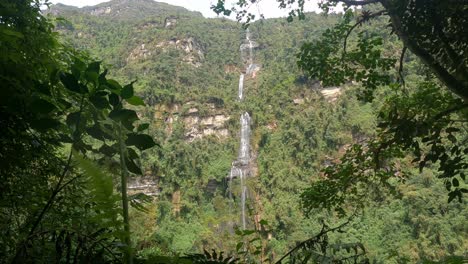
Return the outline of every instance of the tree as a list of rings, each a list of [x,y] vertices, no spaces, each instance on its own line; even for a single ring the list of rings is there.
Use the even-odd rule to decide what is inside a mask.
[[[324,0],[318,5],[326,12],[340,4],[344,5],[345,12],[341,22],[334,27],[326,30],[318,40],[304,43],[298,56],[298,65],[309,77],[319,79],[324,86],[341,85],[354,81],[360,82],[360,98],[367,101],[373,100],[377,89],[385,86],[391,88],[394,95],[378,98],[384,102],[379,115],[379,129],[376,137],[363,144],[357,144],[350,148],[339,164],[324,169],[325,179],[312,184],[302,195],[304,208],[308,211],[318,207],[334,208],[343,213],[343,204],[351,200],[360,201],[372,190],[380,192],[379,188],[371,188],[382,184],[389,185],[388,180],[399,172],[395,165],[395,158],[410,155],[421,170],[431,163],[437,167],[449,193],[449,202],[455,198],[462,199],[462,194],[468,192],[464,185],[465,175],[468,168],[466,138],[463,126],[467,122],[468,94],[468,42],[465,26],[467,22],[465,1],[381,0]],[[383,35],[360,28],[367,22],[374,22],[381,26],[384,33],[387,25],[400,40],[402,46],[399,59],[383,55]],[[428,76],[425,80],[406,84],[403,66],[408,57],[407,50],[417,57],[436,77]],[[259,1],[239,1],[232,9],[227,9],[223,0],[211,7],[218,14],[230,15],[234,12],[238,20],[248,25],[255,16],[248,12],[248,8]],[[291,8],[287,21],[292,21],[294,17],[305,18],[304,7],[305,1],[294,1],[276,0],[280,8]]]
[[[121,241],[126,263],[132,263],[128,210],[128,204],[142,202],[141,196],[133,201],[127,195],[126,181],[129,173],[141,174],[138,152],[153,147],[155,143],[152,138],[142,132],[148,128],[148,124],[137,124],[139,119],[135,111],[129,108],[144,105],[143,100],[134,94],[133,83],[122,86],[117,82],[106,77],[108,71],[101,69],[100,63],[58,41],[51,22],[41,14],[40,7],[48,1],[12,0],[0,3],[0,79],[2,83],[0,104],[1,144],[0,178],[1,182],[0,210],[2,217],[1,255],[18,263],[39,261],[48,262],[54,257],[59,263],[62,259],[87,262],[91,259],[104,262],[116,257],[120,251],[114,244],[116,239]],[[116,203],[112,177],[108,176],[107,171],[119,171],[122,213]],[[122,222],[118,219],[120,214],[124,217]]]

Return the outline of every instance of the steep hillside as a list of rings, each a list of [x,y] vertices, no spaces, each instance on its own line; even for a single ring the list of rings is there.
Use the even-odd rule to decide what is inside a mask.
[[[141,115],[151,124],[150,131],[160,147],[141,159],[146,170],[144,179],[135,179],[134,188],[157,196],[149,213],[133,212],[134,240],[140,255],[190,253],[212,248],[232,252],[243,247],[255,252],[258,246],[258,259],[271,262],[297,242],[307,239],[320,231],[322,220],[336,224],[336,216],[327,212],[319,212],[311,218],[305,218],[299,203],[299,194],[308,184],[321,176],[320,170],[335,161],[352,142],[363,141],[375,131],[375,113],[378,103],[364,104],[355,99],[354,85],[322,88],[320,84],[303,76],[296,66],[296,54],[304,41],[313,39],[338,20],[338,16],[307,15],[305,20],[288,23],[283,19],[272,19],[256,22],[250,27],[251,37],[255,42],[249,64],[240,47],[247,44],[245,32],[240,25],[230,20],[205,18],[198,13],[150,0],[115,0],[91,7],[77,8],[55,4],[48,13],[67,19],[57,22],[58,30],[65,40],[101,59],[110,66],[114,78],[126,82],[136,80],[135,86],[148,105]],[[443,187],[438,182],[426,181],[427,176],[414,171],[407,172],[415,177],[405,184],[398,185],[402,199],[387,199],[391,195],[383,192],[381,200],[369,202],[369,208],[350,224],[348,233],[335,235],[333,239],[344,242],[363,242],[371,258],[384,263],[411,263],[424,258],[439,259],[448,253],[460,254],[468,249],[468,240],[457,234],[459,230],[466,230],[461,219],[468,216],[468,211],[458,204],[446,205],[445,194],[435,191]],[[236,235],[235,228],[241,226],[240,204],[243,191],[239,179],[229,180],[231,166],[239,151],[240,117],[244,111],[251,116],[250,163],[251,176],[245,184],[249,190],[246,204],[248,217],[247,229],[257,228],[262,231],[246,235],[252,243],[237,245],[246,238]],[[244,99],[240,102],[238,92],[241,73],[244,86]],[[436,219],[430,215],[441,207]],[[252,71],[245,66],[256,65]]]

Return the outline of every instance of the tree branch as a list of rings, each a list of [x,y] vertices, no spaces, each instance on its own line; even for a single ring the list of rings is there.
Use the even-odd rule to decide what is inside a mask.
[[[404,88],[405,86],[405,82],[403,74],[403,66],[405,54],[407,50],[407,48],[405,45],[402,50],[399,62],[399,67],[398,72],[399,76],[399,80],[403,86]]]
[[[356,213],[355,211],[347,220],[347,221],[338,226],[329,229],[327,225],[323,224],[321,231],[315,236],[311,238],[300,243],[284,255],[277,261],[274,263],[279,264],[281,264],[281,261],[292,254],[292,253],[307,244],[313,241],[316,241],[321,237],[326,234],[330,232],[334,232],[340,229],[349,224],[354,217]]]
[[[342,60],[343,60],[346,54],[347,44],[347,40],[353,30],[358,26],[367,21],[371,19],[385,14],[386,12],[386,10],[382,10],[380,11],[366,15],[363,14],[363,15],[348,31],[344,39],[343,47],[343,51]]]
[[[368,0],[364,1],[352,0],[341,0],[341,2],[342,2],[349,6],[361,6],[370,4],[379,3],[380,3],[380,0]]]
[[[447,87],[448,89],[461,98],[466,102],[468,102],[468,88],[467,84],[462,81],[457,79],[445,68],[426,50],[412,39],[411,38],[404,29],[404,26],[402,21],[398,14],[391,12],[391,3],[387,0],[381,2],[388,11],[393,27],[396,33],[400,38],[405,46],[414,54],[420,58],[436,75]]]

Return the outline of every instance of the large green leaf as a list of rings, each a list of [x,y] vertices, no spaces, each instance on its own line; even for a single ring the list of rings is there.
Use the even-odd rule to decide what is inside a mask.
[[[36,119],[30,122],[31,127],[38,130],[43,131],[56,128],[61,124],[60,122],[54,119],[48,118],[39,118],[41,119]]]
[[[125,162],[126,166],[129,172],[139,175],[142,175],[142,171],[138,165],[137,165],[133,159],[127,158],[126,157]]]
[[[132,98],[134,94],[133,83],[131,83],[129,84],[124,86],[121,92],[121,94],[122,98],[127,99]]]
[[[37,99],[32,102],[31,107],[32,112],[44,114],[47,114],[51,112],[55,109],[56,109],[56,106],[48,101],[43,99]]]
[[[156,145],[156,144],[153,140],[149,135],[143,134],[129,133],[127,136],[126,144],[129,146],[134,146],[141,150],[149,149],[150,148]]]
[[[64,73],[63,71],[60,75],[60,79],[66,88],[74,92],[79,93],[81,92],[80,87],[80,86],[77,79],[76,80],[75,76],[69,73]]]
[[[127,102],[132,105],[139,106],[143,106],[145,105],[144,101],[139,97],[137,96],[133,96],[131,97],[126,99]]]
[[[131,122],[135,121],[139,119],[135,111],[127,109],[117,109],[119,110],[114,110],[110,112],[109,117],[114,120],[116,121],[125,122],[123,121]]]

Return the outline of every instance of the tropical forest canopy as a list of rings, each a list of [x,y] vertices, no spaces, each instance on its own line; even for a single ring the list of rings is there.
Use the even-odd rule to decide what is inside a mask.
[[[205,18],[199,13],[151,0],[114,0],[94,6],[79,8],[37,0],[7,0],[0,2],[0,214],[0,263],[464,263],[468,257],[468,210],[466,206],[468,159],[468,77],[467,4],[462,1],[384,0],[321,0],[322,14],[304,12],[304,1],[277,1],[281,8],[292,6],[290,17],[254,20],[247,7],[257,1],[240,1],[232,9],[220,0],[212,6],[214,12],[238,19]],[[337,4],[344,4],[344,13],[327,12]]]

